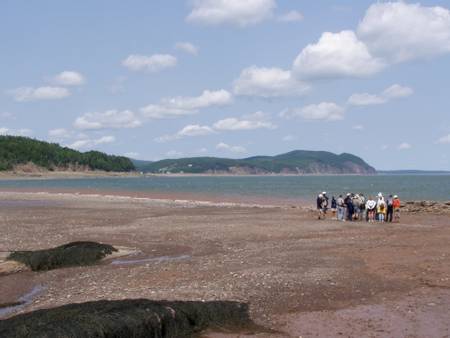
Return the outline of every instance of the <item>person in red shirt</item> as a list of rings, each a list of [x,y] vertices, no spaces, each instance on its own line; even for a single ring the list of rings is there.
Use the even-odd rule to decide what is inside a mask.
[[[393,200],[393,204],[394,218],[394,222],[397,222],[397,224],[400,220],[400,211],[401,203],[399,197],[396,195],[394,195]]]

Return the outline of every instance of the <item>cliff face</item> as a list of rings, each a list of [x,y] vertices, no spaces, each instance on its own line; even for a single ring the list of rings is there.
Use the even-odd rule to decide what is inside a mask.
[[[218,174],[247,175],[284,174],[375,174],[376,170],[360,158],[354,155],[345,153],[337,155],[329,152],[311,151],[294,151],[289,153],[273,156],[260,156],[241,159],[231,159],[207,157],[174,159],[155,162],[149,164],[143,167],[137,169],[141,171],[156,173],[195,173]]]

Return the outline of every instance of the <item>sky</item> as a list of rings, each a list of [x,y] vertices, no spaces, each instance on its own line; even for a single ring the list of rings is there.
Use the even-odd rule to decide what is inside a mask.
[[[257,155],[274,155],[298,149],[354,153],[378,169],[413,169],[450,170],[450,6],[448,1],[413,1],[287,0],[98,0],[94,1],[44,0],[37,1],[3,0],[0,4],[0,134],[19,135],[54,142],[83,151],[94,150],[148,160],[194,156],[213,156],[241,158]]]

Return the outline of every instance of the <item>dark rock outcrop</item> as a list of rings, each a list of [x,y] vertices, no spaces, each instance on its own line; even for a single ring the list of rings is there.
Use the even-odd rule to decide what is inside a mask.
[[[450,214],[450,202],[424,201],[408,201],[402,205],[401,210],[406,212],[413,213],[420,213],[427,212],[425,213],[444,214]]]
[[[34,271],[42,271],[71,266],[82,266],[94,264],[107,256],[118,250],[111,245],[92,242],[74,242],[49,249],[33,251],[19,251],[13,252],[8,256],[7,260],[12,260],[24,264]]]
[[[212,302],[154,301],[142,299],[134,300],[110,301],[100,301],[75,304],[71,304],[55,308],[36,311],[19,315],[0,322],[0,337],[17,338],[73,338],[82,337],[86,338],[95,337],[121,338],[128,337],[140,338],[155,337],[179,338],[184,337],[191,337],[208,328],[217,329],[240,329],[253,326],[248,314],[248,306],[244,303],[216,301]]]

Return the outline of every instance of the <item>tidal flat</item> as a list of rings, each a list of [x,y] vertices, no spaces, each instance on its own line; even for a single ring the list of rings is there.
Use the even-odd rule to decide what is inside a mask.
[[[38,285],[43,289],[15,312],[9,312],[3,318],[33,311],[76,303],[104,300],[147,299],[161,301],[231,301],[248,305],[250,317],[254,322],[268,330],[235,332],[210,330],[203,333],[203,337],[326,337],[349,336],[398,337],[441,337],[449,335],[450,287],[450,214],[427,212],[402,213],[401,222],[396,224],[370,224],[363,222],[337,222],[330,219],[319,222],[315,213],[307,208],[288,206],[264,206],[227,203],[198,203],[194,201],[176,201],[114,196],[48,193],[0,192],[0,251],[37,250],[49,248],[76,241],[92,241],[134,249],[132,256],[119,258],[121,262],[128,260],[134,264],[112,264],[113,260],[105,260],[96,265],[64,268],[41,272],[26,271],[0,275],[0,304],[14,304]]]

